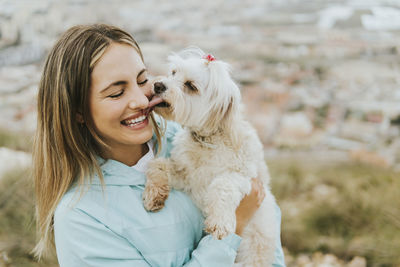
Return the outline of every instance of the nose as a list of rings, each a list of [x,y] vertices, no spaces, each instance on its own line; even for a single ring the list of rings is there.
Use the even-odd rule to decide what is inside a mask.
[[[147,108],[149,103],[149,99],[151,95],[151,90],[147,90],[143,89],[144,90],[138,89],[134,89],[131,94],[130,97],[129,104],[129,108],[134,109],[143,109]]]
[[[157,82],[155,83],[154,84],[154,91],[156,94],[160,94],[166,91],[166,89],[165,85],[161,82]]]

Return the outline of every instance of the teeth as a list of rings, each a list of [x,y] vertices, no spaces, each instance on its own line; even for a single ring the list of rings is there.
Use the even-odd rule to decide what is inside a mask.
[[[143,121],[146,119],[146,116],[144,115],[141,116],[131,120],[127,120],[124,122],[128,125],[130,125],[142,122]]]

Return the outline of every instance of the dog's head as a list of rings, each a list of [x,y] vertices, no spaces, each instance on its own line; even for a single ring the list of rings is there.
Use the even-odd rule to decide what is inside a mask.
[[[190,48],[168,57],[170,71],[168,76],[157,79],[154,85],[154,93],[158,96],[162,98],[164,102],[159,104],[155,107],[155,111],[167,119],[173,120],[186,127],[204,132],[213,132],[220,127],[224,127],[231,122],[233,114],[237,111],[240,100],[240,93],[239,89],[230,76],[228,64],[219,60],[215,60],[211,55],[206,56],[203,51],[197,48]]]

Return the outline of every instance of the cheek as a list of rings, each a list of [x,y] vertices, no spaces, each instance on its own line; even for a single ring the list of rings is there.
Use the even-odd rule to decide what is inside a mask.
[[[115,122],[119,123],[120,107],[117,103],[113,103],[109,101],[101,100],[95,100],[91,102],[90,109],[91,116],[96,128],[102,128],[102,126]]]
[[[90,99],[89,104],[89,108],[90,114],[92,121],[96,124],[97,119],[99,115],[98,114],[99,109],[98,108],[98,103],[96,103],[96,101],[91,98]]]

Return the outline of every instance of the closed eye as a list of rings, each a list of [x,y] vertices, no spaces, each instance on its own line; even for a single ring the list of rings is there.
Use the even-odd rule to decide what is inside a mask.
[[[143,85],[147,83],[148,81],[148,79],[143,80],[145,81],[139,82],[138,81],[138,85]]]
[[[110,98],[117,98],[121,96],[122,96],[123,92],[124,94],[124,89],[119,92],[115,94],[109,95]]]
[[[186,88],[190,90],[188,91],[194,92],[198,92],[198,91],[197,87],[192,83],[194,82],[188,81],[187,81],[184,83],[185,87]]]

